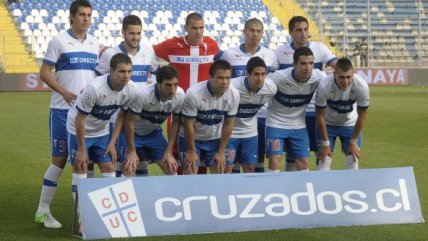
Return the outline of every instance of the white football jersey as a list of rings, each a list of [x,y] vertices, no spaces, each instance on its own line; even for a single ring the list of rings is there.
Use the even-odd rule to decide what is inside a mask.
[[[182,118],[195,119],[194,130],[196,141],[205,141],[217,139],[221,137],[221,131],[223,124],[223,118],[234,118],[237,113],[239,102],[239,93],[231,84],[227,90],[220,98],[215,98],[212,94],[210,88],[209,81],[202,81],[192,86],[187,90],[182,112]],[[180,130],[180,136],[185,138],[183,125]]]
[[[220,58],[227,61],[231,64],[233,70],[232,73],[233,78],[246,75],[246,68],[248,60],[253,57],[258,56],[264,60],[267,67],[267,72],[273,72],[279,68],[277,57],[274,51],[265,47],[260,45],[257,50],[257,52],[253,55],[247,53],[245,49],[244,44],[240,44],[242,45],[227,50],[223,52]]]
[[[308,46],[314,54],[314,68],[321,70],[323,69],[323,64],[329,64],[338,58],[321,42],[315,42],[309,41]],[[285,69],[293,67],[293,56],[295,49],[293,42],[284,44],[278,47],[275,52],[277,56],[279,64],[279,69]]]
[[[156,60],[155,54],[152,46],[145,44],[140,45],[135,56],[128,53],[125,48],[123,41],[122,43],[115,47],[106,49],[100,56],[100,62],[96,69],[96,73],[99,75],[105,74],[110,72],[110,61],[113,56],[118,53],[123,53],[127,55],[131,58],[132,64],[132,74],[131,79],[137,86],[140,90],[145,88],[150,80],[149,79],[149,74],[154,73],[158,70],[159,66]]]
[[[354,74],[352,85],[348,89],[344,90],[340,89],[336,83],[333,75],[330,75],[321,82],[318,88],[315,100],[315,104],[317,108],[327,108],[325,117],[327,125],[342,126],[354,126],[358,117],[358,114],[356,108],[360,108],[364,109],[369,107],[369,90],[367,82],[359,74]]]
[[[252,137],[257,135],[257,118],[256,116],[260,108],[270,101],[277,91],[277,86],[271,79],[267,78],[266,79],[262,88],[254,95],[249,89],[248,80],[245,76],[241,76],[231,80],[231,84],[239,91],[240,95],[240,99],[237,113],[233,130],[231,137],[234,138],[243,138]]]
[[[84,41],[83,42],[75,36],[73,32],[70,30],[65,31],[57,36],[53,37],[49,43],[48,48],[42,62],[55,67],[55,77],[62,86],[69,91],[77,95],[95,75],[94,71],[98,62],[99,44],[96,38],[87,33]],[[69,109],[70,107],[65,101],[61,94],[55,91],[52,91],[50,106],[51,108],[60,109]]]
[[[284,129],[300,129],[306,127],[305,120],[305,110],[316,90],[320,81],[327,75],[325,73],[317,69],[313,69],[312,74],[306,82],[302,83],[297,82],[295,75],[295,68],[288,68],[290,69],[280,70],[268,75],[276,84],[278,88],[278,91],[270,103],[267,111],[266,126]]]
[[[150,133],[156,129],[161,127],[162,123],[166,120],[171,113],[174,113],[174,115],[180,115],[182,110],[185,94],[183,89],[178,86],[175,97],[171,100],[164,102],[160,100],[159,92],[157,83],[148,85],[146,90],[139,92],[130,105],[129,108],[130,111],[139,116],[134,126],[134,132],[139,135],[146,135]]]
[[[67,122],[67,131],[76,136],[75,119],[77,115],[77,112],[87,115],[85,122],[85,137],[97,137],[106,135],[110,133],[109,124],[111,116],[120,108],[127,110],[129,105],[137,92],[137,86],[131,81],[121,89],[118,91],[114,91],[111,86],[111,82],[110,73],[91,80],[89,84],[85,86],[83,90],[78,97],[73,107],[68,111]]]
[[[323,70],[323,64],[329,64],[334,61],[337,60],[337,56],[334,55],[327,46],[320,42],[315,42],[309,41],[308,46],[314,54],[314,68],[316,69]],[[279,66],[280,69],[285,69],[293,67],[293,56],[295,49],[293,42],[279,46],[275,52],[278,58]],[[315,112],[314,97],[309,104],[306,111],[309,112]]]
[[[254,55],[246,52],[243,42],[241,45],[224,51],[220,58],[227,61],[231,64],[233,70],[232,75],[233,78],[246,75],[246,66],[249,59],[255,56],[262,58],[265,62],[267,69],[267,73],[276,71],[279,67],[277,57],[274,51],[263,46],[259,45],[259,47]],[[265,118],[266,114],[267,104],[262,106],[258,112],[257,117],[261,118]]]

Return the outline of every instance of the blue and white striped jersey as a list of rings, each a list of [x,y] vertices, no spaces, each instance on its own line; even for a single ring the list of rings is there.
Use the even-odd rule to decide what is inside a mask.
[[[127,55],[131,58],[132,64],[132,74],[131,79],[137,86],[139,90],[144,89],[150,81],[149,78],[149,73],[154,73],[158,70],[159,66],[156,60],[155,54],[152,46],[145,44],[141,45],[138,47],[136,55],[134,56],[128,53],[125,48],[123,41],[122,43],[115,47],[106,49],[100,56],[99,64],[96,68],[97,75],[105,74],[110,72],[110,61],[113,56],[118,53],[123,53]]]
[[[105,74],[107,75],[100,76],[90,81],[88,85],[86,85],[78,97],[73,107],[68,111],[67,122],[67,131],[76,136],[75,121],[78,112],[88,115],[85,121],[85,137],[97,137],[106,135],[110,133],[109,124],[111,116],[120,108],[127,110],[132,100],[135,96],[137,92],[137,86],[131,81],[120,90],[115,92],[112,88],[110,74]]]
[[[354,74],[352,85],[346,90],[341,90],[336,83],[333,75],[330,75],[321,82],[318,88],[315,100],[316,107],[327,108],[325,117],[327,125],[342,126],[354,126],[358,117],[358,114],[356,108],[368,108],[369,104],[369,90],[367,82],[359,74]]]
[[[196,141],[205,141],[217,139],[221,137],[221,131],[223,124],[223,118],[234,118],[237,113],[239,102],[239,93],[231,84],[228,89],[221,97],[217,98],[214,97],[210,89],[209,81],[202,81],[192,86],[187,90],[182,112],[182,118],[195,119],[194,129]],[[185,137],[183,125],[180,130],[180,136]]]
[[[327,75],[325,73],[317,69],[313,69],[312,74],[306,82],[302,83],[297,82],[295,75],[295,69],[293,68],[283,70],[279,70],[267,76],[270,78],[276,83],[278,90],[268,107],[266,121],[266,126],[284,129],[300,129],[306,127],[305,120],[305,110],[316,90],[320,81]]]
[[[337,56],[334,55],[323,43],[319,42],[315,42],[309,41],[308,46],[314,54],[314,68],[316,69],[323,70],[323,64],[329,64],[336,60],[337,60]],[[279,46],[275,52],[278,58],[280,69],[285,69],[293,67],[293,56],[295,49],[293,42],[283,45]],[[312,99],[307,108],[306,112],[315,112],[315,108],[314,99]]]
[[[84,41],[82,42],[73,33],[70,28],[69,30],[65,31],[57,36],[53,37],[48,46],[43,62],[55,68],[55,77],[61,85],[69,91],[77,95],[90,80],[94,78],[95,74],[94,72],[98,61],[98,55],[100,47],[96,38],[87,33]],[[50,107],[57,109],[69,109],[70,107],[59,93],[52,91]]]
[[[252,137],[257,135],[257,118],[256,116],[261,107],[266,103],[268,103],[277,92],[277,86],[270,78],[266,78],[265,82],[262,88],[254,95],[249,89],[248,80],[245,76],[241,76],[231,80],[231,84],[239,91],[240,95],[240,99],[237,113],[233,130],[231,137],[234,138],[245,138]]]
[[[174,113],[174,115],[181,115],[182,107],[184,102],[185,94],[183,89],[178,86],[175,97],[171,100],[164,102],[161,101],[157,84],[151,84],[147,86],[146,90],[140,91],[131,103],[129,107],[130,111],[139,116],[134,126],[134,132],[139,135],[145,135],[149,134],[161,126],[171,113]]]
[[[246,68],[248,60],[253,57],[257,56],[261,58],[265,61],[267,68],[267,72],[273,72],[279,68],[277,57],[274,51],[265,47],[260,45],[257,51],[254,55],[247,53],[245,49],[244,44],[240,44],[240,46],[228,49],[223,52],[220,58],[227,61],[231,64],[232,68],[232,76],[233,78],[246,75]]]
[[[314,68],[321,70],[323,69],[323,64],[329,64],[338,58],[321,42],[315,42],[309,41],[308,46],[314,54]],[[278,47],[275,52],[277,56],[279,64],[279,69],[285,69],[293,67],[293,56],[295,49],[293,42],[288,43]]]

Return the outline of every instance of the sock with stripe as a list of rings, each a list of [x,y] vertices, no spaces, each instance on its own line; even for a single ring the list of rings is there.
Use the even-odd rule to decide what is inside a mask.
[[[86,173],[82,174],[74,173],[72,175],[72,192],[73,198],[76,202],[77,185],[77,183],[78,179],[87,178],[87,174]]]
[[[56,191],[57,185],[58,180],[63,171],[64,170],[60,168],[51,163],[44,175],[43,183],[37,212],[48,211],[49,209],[50,204],[53,198]]]

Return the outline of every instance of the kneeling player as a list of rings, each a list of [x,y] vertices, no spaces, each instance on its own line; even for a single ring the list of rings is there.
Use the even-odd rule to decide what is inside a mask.
[[[354,69],[350,60],[342,57],[337,63],[334,69],[334,74],[327,77],[319,86],[316,96],[316,107],[317,135],[318,154],[317,160],[318,170],[330,170],[332,153],[334,150],[335,141],[338,136],[342,144],[342,150],[346,155],[347,165],[348,169],[358,169],[358,160],[360,155],[361,137],[362,129],[366,119],[367,111],[369,104],[369,90],[367,82],[360,76],[354,73]]]
[[[128,146],[127,162],[137,163],[139,159],[147,158],[155,161],[166,175],[172,175],[176,174],[178,164],[172,153],[175,141],[178,137],[178,133],[181,123],[181,111],[185,96],[184,91],[178,85],[178,75],[174,68],[170,66],[164,66],[159,69],[156,77],[157,83],[148,86],[146,91],[140,92],[130,105],[130,111],[127,115],[125,121],[125,133]],[[172,112],[173,118],[167,144],[162,132],[161,125]],[[127,176],[135,174],[123,169],[123,173]]]

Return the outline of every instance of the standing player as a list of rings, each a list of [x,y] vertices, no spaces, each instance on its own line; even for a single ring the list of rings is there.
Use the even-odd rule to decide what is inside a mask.
[[[149,85],[145,91],[139,93],[137,98],[134,99],[130,106],[130,112],[126,115],[125,124],[125,130],[128,147],[127,161],[138,162],[138,159],[145,157],[155,161],[166,175],[172,175],[176,174],[178,165],[177,161],[172,154],[172,150],[178,135],[181,124],[181,112],[185,96],[184,92],[178,85],[178,76],[176,71],[170,66],[164,66],[159,69],[156,79],[158,83]],[[162,132],[161,125],[172,112],[174,115],[167,144]],[[134,174],[126,172],[124,174],[128,176]]]
[[[307,19],[301,16],[293,16],[288,23],[289,33],[293,41],[277,48],[276,53],[279,61],[280,69],[284,69],[293,67],[293,54],[296,49],[300,47],[306,47],[310,48],[314,56],[314,68],[317,69],[322,70],[324,64],[334,67],[337,61],[337,57],[329,50],[327,46],[320,42],[309,41],[309,25]],[[309,135],[310,145],[310,151],[316,151],[315,124],[315,112],[314,99],[312,99],[307,108],[306,113],[306,123]],[[294,163],[294,158],[287,152],[286,165],[286,170],[291,171],[296,170]]]
[[[173,37],[157,45],[153,46],[156,55],[170,63],[177,71],[179,76],[179,81],[178,85],[185,91],[191,86],[201,81],[207,80],[209,76],[208,73],[210,67],[219,51],[218,45],[216,41],[208,36],[204,36],[204,22],[203,18],[199,13],[193,12],[186,17],[185,26],[186,36]]]
[[[257,120],[256,116],[260,108],[270,101],[277,91],[277,87],[275,83],[266,77],[267,67],[263,59],[257,56],[250,58],[246,66],[246,76],[237,77],[231,80],[232,84],[240,93],[240,100],[234,126],[230,140],[226,148],[226,158],[229,164],[237,161],[243,165],[244,172],[255,172],[256,163],[258,162],[257,153],[259,143],[257,135]]]
[[[102,75],[110,72],[110,61],[113,55],[117,53],[123,53],[129,56],[132,61],[132,74],[131,79],[137,86],[141,90],[146,88],[148,79],[150,73],[155,74],[159,66],[156,60],[155,54],[152,46],[145,44],[141,44],[142,23],[139,17],[134,15],[127,15],[122,22],[122,29],[121,31],[124,41],[114,48],[107,48],[100,56],[99,64],[96,69],[97,75]]]
[[[263,24],[259,19],[253,18],[246,21],[243,32],[244,32],[245,42],[239,46],[225,51],[219,58],[226,60],[231,64],[233,69],[232,76],[233,78],[246,75],[246,66],[249,59],[254,56],[259,56],[266,62],[267,72],[273,72],[279,68],[277,57],[274,51],[260,45],[264,32]],[[259,147],[258,152],[258,158],[259,160],[255,172],[264,172],[264,165],[263,165],[265,156],[264,153],[265,146],[264,121],[262,125],[258,130],[259,131],[258,138]],[[264,105],[259,111],[257,115],[260,118],[265,118],[267,105]],[[237,162],[233,169],[234,173],[240,173],[240,166]]]
[[[239,101],[239,93],[234,87],[230,86],[231,72],[232,72],[230,64],[226,61],[222,60],[217,60],[209,69],[210,80],[201,82],[193,86],[187,91],[182,111],[183,127],[180,131],[179,143],[180,161],[185,174],[196,174],[199,163],[205,161],[207,167],[209,167],[211,173],[217,173],[230,172],[232,168],[232,163],[226,163],[224,151],[231,135],[234,123],[234,118],[237,112]],[[225,169],[227,164],[228,170]]]
[[[73,171],[72,188],[74,197],[77,190],[77,180],[83,178],[87,178],[87,167],[89,159],[97,163],[102,173],[102,177],[115,177],[113,162],[116,158],[115,142],[121,127],[117,125],[111,136],[109,125],[111,116],[120,108],[121,108],[117,118],[117,123],[122,123],[127,109],[131,101],[136,95],[137,89],[134,83],[130,79],[132,71],[132,63],[130,58],[124,54],[118,53],[112,57],[110,64],[111,68],[110,73],[93,79],[89,84],[85,86],[82,92],[77,99],[75,105],[70,110],[67,117],[67,129],[69,133],[69,139],[70,161],[73,167]]]
[[[350,60],[346,58],[340,58],[334,69],[334,74],[329,76],[319,85],[316,96],[316,108],[317,132],[318,156],[318,170],[330,170],[332,153],[334,150],[334,144],[337,137],[341,139],[342,150],[346,155],[346,160],[348,169],[358,169],[358,160],[360,156],[360,149],[362,142],[361,133],[366,120],[368,105],[369,107],[369,90],[367,82],[360,76],[354,73],[354,69]]]
[[[315,92],[320,81],[325,77],[325,73],[317,69],[313,69],[314,56],[311,50],[306,47],[300,47],[293,53],[294,63],[294,68],[290,68],[285,70],[279,70],[267,76],[272,79],[278,86],[278,91],[269,106],[267,111],[266,126],[266,148],[269,159],[269,170],[276,172],[280,172],[280,162],[283,152],[286,151],[295,158],[295,162],[297,170],[308,170],[309,144],[309,139],[305,121],[305,110]]]
[[[185,91],[191,86],[201,81],[209,79],[209,69],[214,60],[216,59],[219,52],[219,48],[217,42],[213,39],[207,36],[204,36],[204,31],[205,27],[203,18],[199,13],[193,12],[186,17],[185,26],[186,36],[173,37],[153,47],[155,52],[158,57],[163,59],[171,64],[178,73],[179,77],[179,81],[178,85]],[[200,174],[208,172],[205,167],[201,166]],[[182,171],[179,168],[179,175]]]
[[[132,15],[127,15],[122,22],[122,34],[124,41],[115,47],[106,49],[105,52],[100,55],[100,62],[96,69],[96,73],[99,75],[109,73],[110,69],[110,61],[113,55],[117,53],[123,53],[127,55],[131,58],[133,64],[132,67],[132,74],[131,79],[137,86],[139,90],[145,90],[148,80],[150,74],[155,74],[159,67],[158,63],[157,63],[155,54],[152,46],[145,44],[141,44],[142,22],[138,16]],[[120,176],[121,165],[125,158],[127,147],[124,134],[122,133],[119,137],[117,145],[118,154],[117,171],[117,175]],[[140,162],[137,172],[137,175],[148,175],[147,160]],[[112,116],[112,126],[114,126],[116,115]]]
[[[77,95],[94,75],[94,71],[97,63],[97,58],[99,51],[99,45],[96,39],[87,32],[91,24],[92,5],[86,0],[74,0],[70,6],[70,29],[53,38],[49,44],[43,63],[40,70],[40,78],[44,82],[53,90],[50,105],[50,115],[49,124],[52,162],[44,174],[43,184],[38,208],[35,217],[36,222],[43,224],[47,228],[60,228],[61,224],[51,215],[49,207],[55,193],[57,187],[57,183],[66,163],[68,154],[67,143],[67,133],[66,126],[67,112],[76,99]],[[55,75],[51,73],[55,67]]]

